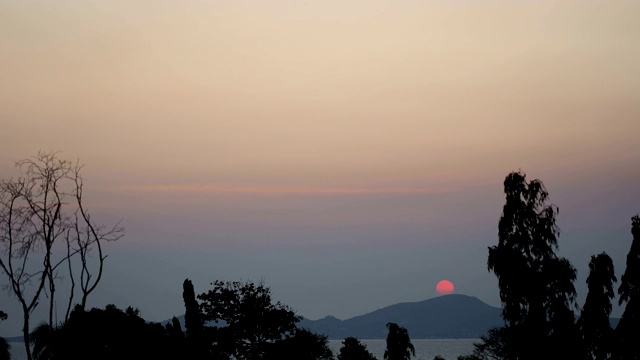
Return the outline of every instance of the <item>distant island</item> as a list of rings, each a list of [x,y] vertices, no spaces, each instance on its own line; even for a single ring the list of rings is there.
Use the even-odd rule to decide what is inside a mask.
[[[487,304],[475,297],[458,294],[449,294],[417,302],[399,303],[382,308],[366,314],[343,320],[330,316],[317,320],[303,319],[297,326],[308,328],[314,332],[326,335],[331,339],[342,339],[349,336],[353,336],[363,339],[385,339],[387,334],[385,323],[394,322],[406,328],[412,338],[478,338],[486,333],[491,327],[502,326],[501,309]]]

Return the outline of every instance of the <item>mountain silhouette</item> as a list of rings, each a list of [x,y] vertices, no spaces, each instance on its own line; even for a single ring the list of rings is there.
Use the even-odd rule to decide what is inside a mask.
[[[411,302],[395,304],[372,312],[345,320],[341,320],[331,316],[316,320],[303,319],[297,326],[308,328],[312,331],[326,335],[331,339],[341,339],[351,335],[364,339],[381,339],[386,338],[387,331],[385,325],[389,322],[393,322],[407,329],[411,338],[477,338],[484,334],[492,327],[503,325],[500,308],[491,306],[474,297],[458,294],[450,294],[418,302]]]

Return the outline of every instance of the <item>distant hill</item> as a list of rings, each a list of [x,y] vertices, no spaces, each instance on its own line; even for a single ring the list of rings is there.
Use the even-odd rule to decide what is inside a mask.
[[[372,312],[345,320],[341,320],[331,316],[318,320],[303,319],[297,326],[306,327],[315,332],[327,335],[331,339],[341,339],[348,336],[354,336],[364,339],[381,339],[386,338],[386,323],[394,322],[407,329],[411,338],[477,338],[485,333],[492,327],[502,325],[501,309],[489,305],[474,297],[457,294],[451,294],[417,302],[395,304]]]

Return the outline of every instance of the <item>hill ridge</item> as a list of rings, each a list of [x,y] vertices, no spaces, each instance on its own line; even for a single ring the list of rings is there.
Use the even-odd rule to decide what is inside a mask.
[[[501,309],[487,304],[476,297],[462,294],[449,294],[420,301],[399,303],[387,306],[367,313],[342,320],[330,315],[318,320],[310,320],[305,318],[299,323],[299,327],[306,327],[315,332],[327,335],[331,339],[339,339],[349,336],[355,336],[360,338],[381,339],[386,337],[386,322],[394,322],[406,328],[412,338],[476,338],[484,334],[492,327],[502,325]]]

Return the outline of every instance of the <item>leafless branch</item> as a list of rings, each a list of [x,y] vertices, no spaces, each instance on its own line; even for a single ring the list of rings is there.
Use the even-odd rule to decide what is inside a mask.
[[[102,243],[120,239],[123,235],[123,230],[118,223],[110,229],[94,223],[82,200],[83,183],[80,173],[82,165],[58,158],[58,152],[38,152],[37,156],[16,162],[16,166],[20,171],[20,177],[0,181],[0,268],[8,280],[10,292],[14,294],[22,306],[24,318],[23,333],[28,360],[32,358],[29,346],[29,327],[30,315],[38,305],[42,295],[48,298],[49,312],[49,325],[54,326],[56,284],[61,280],[58,269],[63,264],[67,264],[71,285],[65,321],[68,319],[76,288],[76,280],[72,260],[80,257],[80,286],[82,293],[82,309],[86,304],[87,298],[100,282],[106,257],[103,253]],[[88,257],[94,247],[97,251],[98,264],[95,275],[90,271]],[[66,251],[54,250],[54,245],[60,243],[63,238],[66,244]]]

